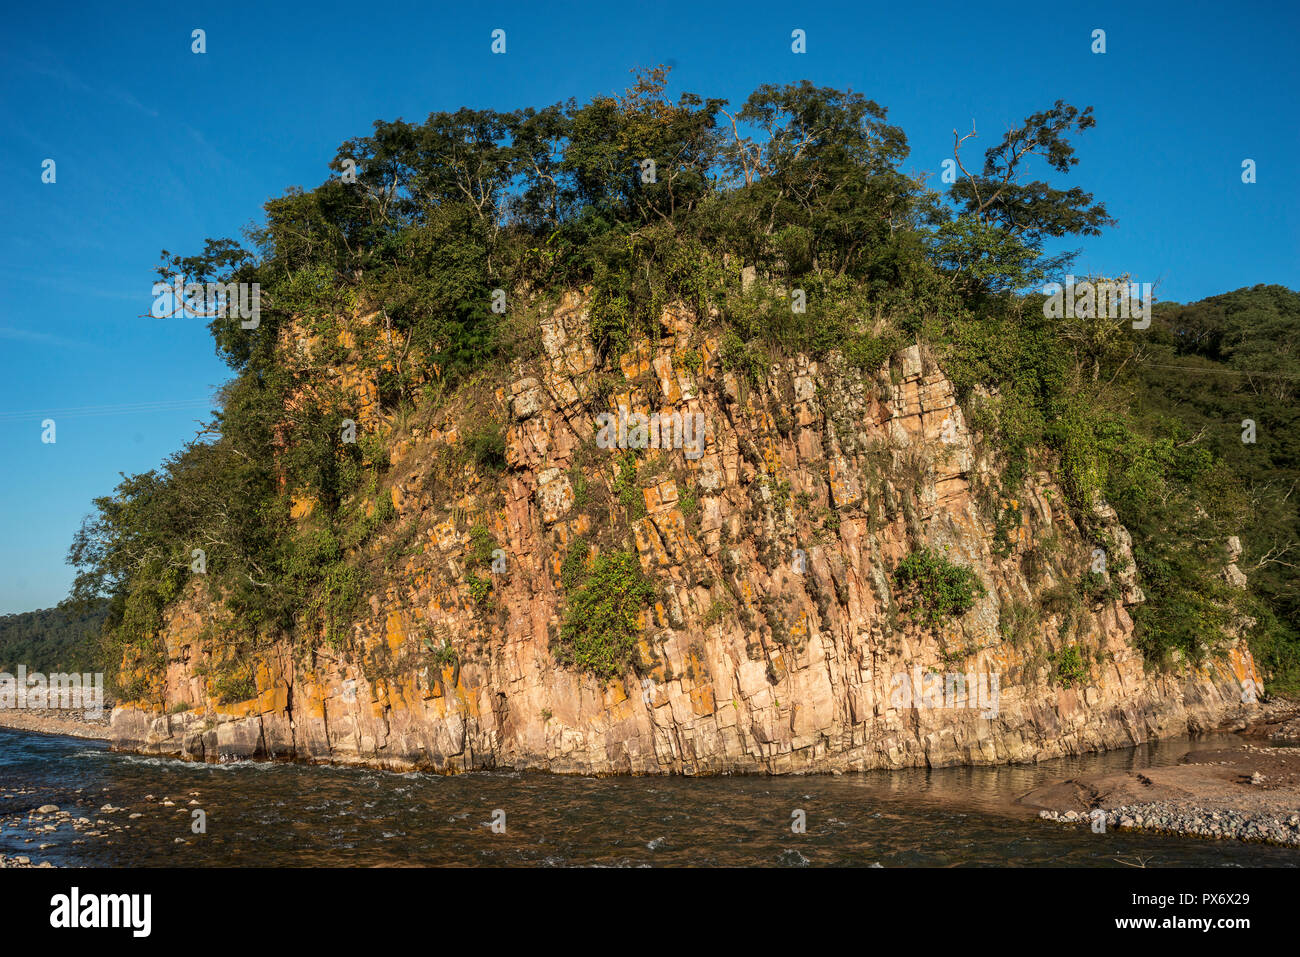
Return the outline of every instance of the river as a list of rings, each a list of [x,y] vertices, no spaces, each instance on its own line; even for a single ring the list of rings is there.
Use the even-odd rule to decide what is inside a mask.
[[[1036,786],[1076,774],[1174,763],[1189,749],[1237,743],[1231,735],[1212,735],[1028,766],[927,769],[791,777],[599,778],[503,772],[442,776],[351,768],[244,762],[214,765],[114,753],[102,742],[0,729],[0,852],[63,866],[356,866],[388,865],[609,866],[982,866],[986,865],[1179,866],[1298,866],[1300,849],[1112,831],[1103,835],[1043,821],[1015,800]],[[44,804],[120,827],[93,838],[63,822],[56,831],[33,835],[29,812]],[[207,833],[195,835],[190,827],[196,807],[206,813]],[[806,834],[791,831],[796,809],[806,814]],[[504,811],[504,834],[490,827],[496,810]],[[124,810],[101,814],[107,803]]]

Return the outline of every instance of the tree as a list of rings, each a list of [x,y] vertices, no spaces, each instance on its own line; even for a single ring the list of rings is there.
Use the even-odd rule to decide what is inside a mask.
[[[886,122],[887,110],[856,92],[820,88],[805,80],[798,84],[759,86],[736,114],[722,111],[731,122],[732,138],[722,153],[722,165],[733,187],[726,230],[748,261],[776,266],[789,273],[826,269],[839,274],[861,267],[870,252],[887,244],[897,231],[915,226],[921,186],[896,171],[909,151],[903,130]],[[742,127],[756,128],[764,134],[760,140],[742,133]]]
[[[1067,173],[1079,162],[1068,134],[1081,133],[1095,125],[1091,106],[1081,110],[1058,99],[1051,109],[1032,114],[1019,126],[1008,131],[997,144],[986,151],[982,171],[972,174],[961,158],[962,143],[979,135],[974,129],[963,137],[954,129],[954,160],[964,176],[951,186],[949,197],[958,212],[958,223],[938,232],[938,251],[945,265],[977,288],[1020,288],[1040,282],[1043,275],[1068,267],[1078,253],[1066,253],[1050,258],[1041,257],[1045,239],[1074,235],[1098,236],[1103,227],[1116,225],[1103,204],[1078,187],[1060,190],[1041,180],[1023,182],[1029,157],[1038,157],[1058,173]]]

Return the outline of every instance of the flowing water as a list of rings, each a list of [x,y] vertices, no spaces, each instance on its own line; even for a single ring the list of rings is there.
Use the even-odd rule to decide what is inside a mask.
[[[1015,800],[1036,786],[1077,774],[1175,763],[1187,750],[1238,744],[1231,735],[1209,736],[1019,767],[924,769],[791,777],[598,778],[489,771],[450,777],[349,768],[243,762],[215,765],[113,753],[104,743],[0,729],[0,852],[63,866],[369,866],[373,865],[638,866],[688,865],[867,866],[1091,865],[1201,866],[1300,865],[1300,851],[1260,845],[1113,832],[1102,835],[1042,821]],[[33,835],[29,814],[44,803],[113,825],[96,838],[63,823],[55,832]],[[206,812],[207,834],[196,835],[190,829],[196,807]],[[806,834],[791,832],[794,811],[806,812]],[[505,833],[494,833],[490,825],[497,809],[505,813]],[[108,815],[98,810],[108,803],[125,809]]]

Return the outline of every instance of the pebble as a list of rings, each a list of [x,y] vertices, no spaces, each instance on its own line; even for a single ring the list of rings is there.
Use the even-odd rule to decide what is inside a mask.
[[[1211,810],[1162,804],[1143,804],[1106,809],[1106,822],[1108,827],[1141,829],[1176,835],[1234,839],[1300,847],[1300,815],[1291,815],[1286,819],[1254,816],[1237,810]],[[1061,823],[1089,823],[1090,818],[1075,811],[1042,810],[1038,813],[1041,818]]]

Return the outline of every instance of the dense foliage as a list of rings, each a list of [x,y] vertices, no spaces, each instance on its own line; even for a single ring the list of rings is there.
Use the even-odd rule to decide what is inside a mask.
[[[616,678],[626,673],[634,661],[641,608],[654,599],[654,588],[642,575],[639,561],[634,551],[597,554],[588,571],[585,561],[566,562],[566,584],[574,589],[570,596],[570,610],[561,629],[555,650],[558,660],[606,679]]]
[[[1204,467],[1195,484],[1199,504],[1212,511],[1222,488],[1234,505],[1228,528],[1240,535],[1243,552],[1237,564],[1249,577],[1253,600],[1246,611],[1258,620],[1251,641],[1262,663],[1280,687],[1300,691],[1300,488],[1300,412],[1296,400],[1300,384],[1300,294],[1280,286],[1259,285],[1184,305],[1170,303],[1158,308],[1142,358],[1138,410],[1144,422],[1172,422]],[[1149,543],[1137,557],[1145,575],[1161,575],[1164,561],[1176,560],[1163,529],[1145,524]]]
[[[932,626],[938,626],[964,614],[986,591],[971,568],[953,563],[944,555],[930,548],[923,548],[906,555],[894,571],[894,582],[902,592],[905,611]]]
[[[65,605],[58,607],[0,616],[0,671],[14,674],[19,665],[25,666],[29,672],[56,673],[85,672],[99,670],[98,642],[107,611],[106,602],[99,601],[84,609]]]
[[[641,335],[658,336],[660,307],[675,300],[720,317],[723,365],[759,382],[775,352],[840,350],[851,363],[873,370],[897,347],[920,338],[941,353],[974,422],[1000,449],[1007,467],[995,513],[1000,531],[1015,521],[1020,484],[1048,456],[1081,523],[1092,532],[1096,496],[1105,495],[1132,530],[1148,604],[1139,612],[1139,637],[1152,660],[1206,654],[1233,621],[1235,600],[1221,580],[1226,535],[1243,528],[1252,562],[1269,554],[1263,519],[1247,519],[1252,494],[1296,519],[1279,492],[1295,457],[1270,450],[1267,469],[1196,435],[1197,422],[1230,411],[1174,394],[1155,402],[1149,357],[1190,353],[1207,363],[1250,362],[1266,333],[1202,312],[1146,335],[1108,318],[1048,319],[1031,287],[1069,265],[1070,255],[1046,255],[1048,241],[1096,233],[1113,221],[1089,193],[1031,178],[1031,161],[1064,175],[1077,164],[1070,138],[1094,125],[1092,113],[1059,101],[1009,130],[972,173],[954,145],[963,175],[945,196],[900,171],[908,141],[880,105],[860,95],[802,83],[759,87],[738,109],[688,92],[671,101],[664,68],[640,72],[625,94],[509,112],[466,110],[431,114],[423,124],[383,121],[341,147],[323,184],[272,199],[245,241],[213,240],[195,257],[164,255],[160,276],[261,284],[261,322],[250,331],[235,316],[210,322],[217,347],[235,372],[210,430],[155,471],[125,479],[85,523],[72,548],[79,597],[107,596],[112,656],[156,660],[162,612],[194,573],[194,549],[204,549],[207,580],[254,642],[289,631],[308,643],[332,639],[368,584],[354,553],[385,521],[383,436],[341,437],[358,401],[321,372],[346,360],[377,380],[380,411],[395,412],[536,352],[536,331],[520,323],[533,299],[589,284],[596,345],[607,358]],[[560,644],[599,672],[622,667],[633,607],[587,597],[591,620],[614,627],[609,648],[571,629]],[[1280,571],[1289,550],[1266,562],[1262,598],[1279,668],[1296,645],[1294,587]],[[504,468],[503,435],[488,422],[465,445],[480,468]],[[1256,417],[1279,434],[1288,420],[1284,401],[1270,399]],[[624,578],[618,556],[605,556],[590,576]],[[315,503],[306,520],[291,516],[294,500]],[[1268,319],[1294,331],[1294,311]]]

